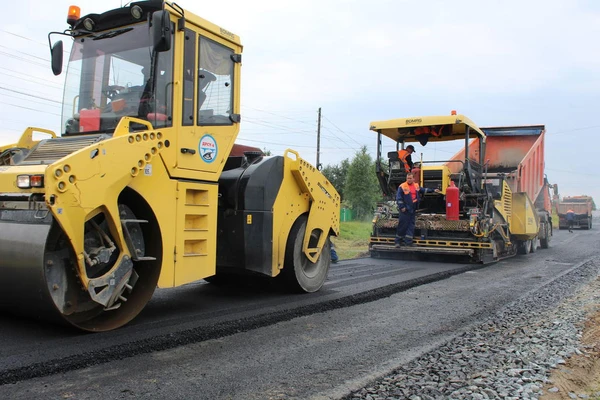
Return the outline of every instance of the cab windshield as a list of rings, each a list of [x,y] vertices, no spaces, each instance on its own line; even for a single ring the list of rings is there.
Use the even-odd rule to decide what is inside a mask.
[[[148,120],[155,126],[170,126],[172,121],[173,51],[152,54],[150,35],[147,22],[131,26],[75,38],[68,63],[62,114],[62,122],[65,134],[96,132],[113,132],[122,116],[129,116]]]

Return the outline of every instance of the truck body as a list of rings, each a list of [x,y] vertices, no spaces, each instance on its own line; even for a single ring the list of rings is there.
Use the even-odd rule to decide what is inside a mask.
[[[67,21],[71,28],[61,34],[73,41],[66,72],[61,135],[34,126],[26,129],[17,143],[0,148],[0,304],[12,312],[59,320],[86,331],[103,331],[118,328],[135,317],[145,307],[156,287],[174,287],[202,279],[226,279],[233,274],[257,274],[273,277],[294,291],[317,292],[326,279],[330,263],[330,236],[339,233],[340,198],[328,179],[291,149],[280,156],[266,157],[259,151],[234,144],[240,127],[241,43],[238,36],[170,3],[157,0],[130,2],[125,7],[80,17],[78,9],[71,7]],[[62,73],[63,46],[60,40],[51,49],[53,73]],[[34,141],[34,133],[47,134],[49,139]]]
[[[592,221],[593,199],[589,196],[581,195],[583,196],[570,196],[564,197],[557,203],[557,212],[559,219],[559,229],[569,229],[569,224],[567,220],[567,212],[570,210],[574,212],[574,218],[572,228],[587,229],[592,229]]]
[[[544,249],[548,246],[547,242],[552,234],[552,196],[550,192],[552,187],[549,183],[545,174],[545,126],[541,125],[526,126],[482,127],[482,131],[486,133],[485,154],[486,173],[485,178],[485,183],[490,189],[493,197],[498,195],[502,181],[507,183],[513,194],[523,194],[531,201],[539,219],[539,230],[537,236],[525,239],[533,241],[530,249],[537,247],[538,241]],[[477,143],[472,143],[474,154],[479,147]],[[455,157],[465,156],[459,153]],[[522,252],[527,252],[525,247]]]
[[[419,142],[423,145],[437,141],[462,140],[465,146],[449,160],[438,160],[420,163],[413,171],[420,186],[439,190],[445,195],[451,185],[459,189],[457,219],[448,217],[448,211],[457,205],[433,194],[425,195],[417,214],[414,242],[417,246],[406,248],[393,248],[398,215],[394,202],[395,188],[404,181],[406,175],[394,168],[394,152],[389,153],[390,159],[388,168],[381,164],[376,167],[382,190],[388,201],[378,205],[370,245],[371,255],[375,257],[396,256],[408,253],[426,254],[465,255],[475,262],[489,262],[517,254],[536,251],[538,247],[547,248],[552,235],[550,187],[544,174],[544,126],[479,128],[469,119],[461,115],[434,117],[417,117],[371,123],[371,129],[378,133],[379,149],[384,135],[396,141],[398,149],[407,142]]]

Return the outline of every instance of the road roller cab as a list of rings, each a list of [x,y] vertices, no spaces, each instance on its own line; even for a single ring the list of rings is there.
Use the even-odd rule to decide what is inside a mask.
[[[50,36],[63,35],[74,42],[66,66],[61,134],[38,128],[27,128],[17,143],[0,148],[0,260],[1,302],[8,310],[65,321],[81,329],[91,331],[112,330],[128,322],[142,310],[156,287],[173,287],[206,278],[223,279],[233,273],[251,273],[275,277],[294,290],[312,292],[321,289],[330,265],[329,236],[339,234],[339,195],[323,175],[291,149],[282,156],[266,157],[258,150],[237,154],[235,142],[240,126],[240,79],[242,47],[238,36],[168,2],[154,0],[128,3],[125,7],[80,17],[77,7],[69,9],[69,30]],[[63,71],[63,45],[61,39],[52,46],[52,70],[57,75]],[[39,134],[49,136],[42,140],[33,140]]]

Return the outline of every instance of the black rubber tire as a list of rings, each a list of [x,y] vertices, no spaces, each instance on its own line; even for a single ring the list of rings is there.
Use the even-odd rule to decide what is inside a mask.
[[[549,238],[550,232],[549,233],[547,226],[546,228],[546,238],[544,238],[540,239],[540,247],[543,249],[548,249],[550,240]]]
[[[298,292],[305,292],[309,293],[318,291],[323,285],[326,280],[331,262],[330,241],[328,237],[321,253],[316,263],[311,263],[302,251],[302,249],[307,220],[307,216],[300,216],[296,221],[293,226],[288,237],[282,277],[290,290]],[[318,236],[313,234],[313,239],[316,240]],[[327,232],[322,234],[329,234]]]

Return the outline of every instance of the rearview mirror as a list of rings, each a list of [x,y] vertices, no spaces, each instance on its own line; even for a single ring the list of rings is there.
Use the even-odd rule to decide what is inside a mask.
[[[171,46],[171,29],[170,16],[169,12],[165,10],[160,10],[162,11],[157,11],[152,14],[152,25],[151,29],[152,35],[153,50],[156,52],[164,52],[170,50]]]
[[[60,40],[54,44],[51,49],[51,65],[52,71],[56,76],[61,74],[62,70],[63,58],[63,42]]]

